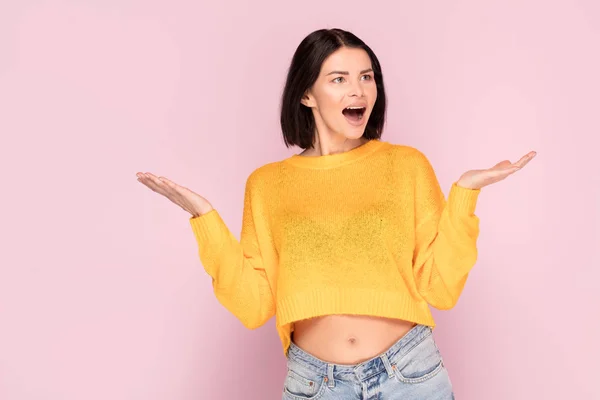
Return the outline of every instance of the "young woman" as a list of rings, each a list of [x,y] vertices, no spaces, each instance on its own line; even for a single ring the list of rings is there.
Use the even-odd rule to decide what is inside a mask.
[[[381,67],[373,51],[353,34],[336,28],[314,31],[303,40],[293,56],[282,98],[281,123],[285,145],[302,147],[304,152],[253,170],[246,183],[242,231],[238,242],[208,200],[186,188],[150,173],[137,173],[138,180],[188,211],[204,268],[212,278],[214,292],[219,301],[249,329],[257,328],[276,314],[276,325],[288,363],[288,373],[283,386],[283,399],[453,399],[452,385],[431,331],[435,325],[429,307],[448,310],[456,304],[476,259],[479,220],[474,212],[480,188],[503,179],[520,169],[536,155],[533,151],[514,164],[506,160],[489,169],[468,171],[453,183],[446,201],[429,160],[416,148],[381,141],[387,107]]]

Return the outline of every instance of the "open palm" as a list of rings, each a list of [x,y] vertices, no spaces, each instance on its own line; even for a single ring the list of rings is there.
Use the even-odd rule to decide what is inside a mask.
[[[208,200],[184,186],[179,185],[165,177],[159,177],[149,172],[143,173],[139,171],[136,175],[139,182],[145,185],[153,191],[162,195],[195,217],[202,215],[212,210],[212,206]]]
[[[467,188],[474,189],[478,189],[500,181],[512,174],[521,169],[538,154],[534,151],[531,151],[516,162],[512,163],[508,160],[501,161],[489,169],[477,169],[468,171],[463,174],[457,182],[457,185]]]

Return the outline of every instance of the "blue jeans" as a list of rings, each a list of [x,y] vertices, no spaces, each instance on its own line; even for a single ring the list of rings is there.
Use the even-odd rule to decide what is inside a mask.
[[[438,348],[434,340],[431,327],[416,324],[409,332],[383,353],[367,361],[354,365],[339,365],[325,362],[307,353],[293,343],[289,349],[287,359],[288,371],[284,385],[283,400],[312,400],[316,399],[327,400],[334,399],[381,400],[450,400],[454,398],[451,382]]]

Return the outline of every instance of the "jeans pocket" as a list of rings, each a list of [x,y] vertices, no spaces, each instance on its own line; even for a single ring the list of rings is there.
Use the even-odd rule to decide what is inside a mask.
[[[392,362],[392,367],[398,380],[404,383],[419,383],[427,381],[439,373],[444,367],[441,355],[435,343],[432,334],[428,335],[416,345],[406,354]]]
[[[312,376],[289,368],[284,383],[284,397],[295,400],[314,400],[320,398],[323,394],[326,387],[324,377],[320,377],[316,375]]]

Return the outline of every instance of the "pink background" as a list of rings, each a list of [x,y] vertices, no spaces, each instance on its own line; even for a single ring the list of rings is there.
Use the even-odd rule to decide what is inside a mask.
[[[137,182],[134,173],[145,170],[170,178],[204,195],[217,207],[235,235],[239,238],[244,180],[254,168],[298,152],[283,146],[278,123],[279,97],[292,52],[307,33],[324,26],[352,30],[372,47],[382,62],[389,98],[389,118],[384,140],[416,146],[430,157],[445,191],[466,169],[490,167],[505,158],[514,161],[531,149],[539,154],[526,168],[504,181],[484,189],[476,212],[481,217],[480,257],[457,307],[449,312],[434,311],[439,326],[435,334],[450,370],[458,399],[600,399],[598,380],[600,352],[600,182],[599,178],[600,8],[598,1],[430,1],[260,2],[134,1],[17,1],[0,4],[0,166],[2,171],[0,289],[0,400],[91,400],[279,399],[286,366],[272,321],[256,331],[248,331],[217,302],[199,260],[187,213]]]

